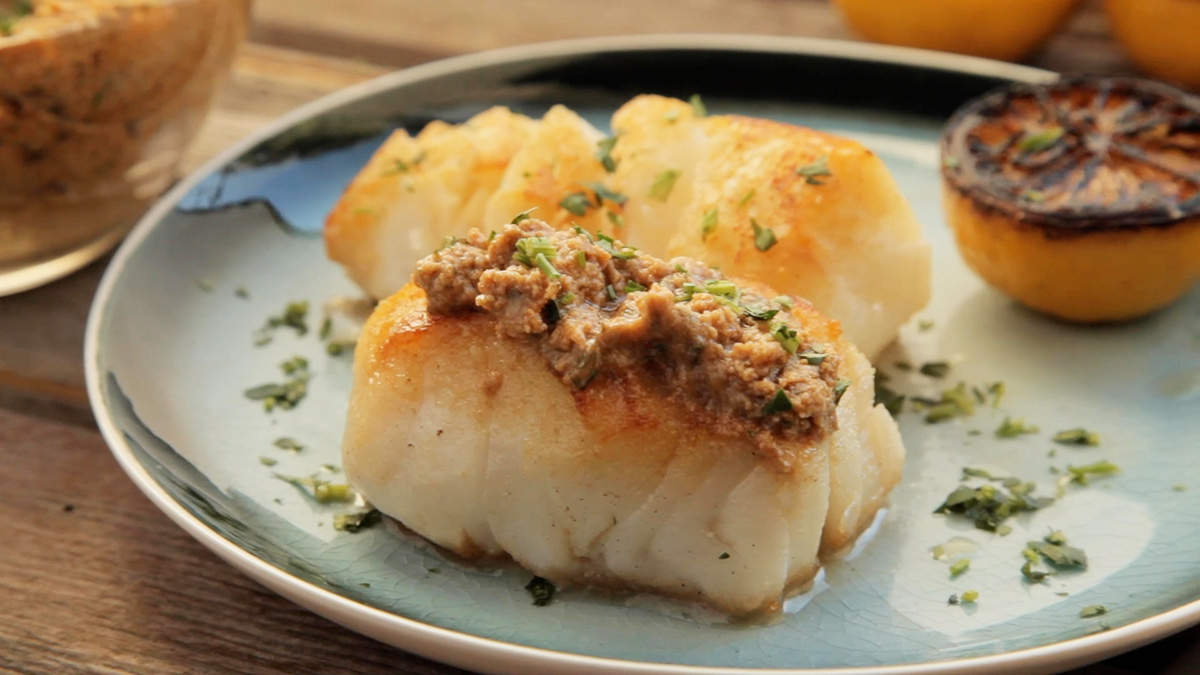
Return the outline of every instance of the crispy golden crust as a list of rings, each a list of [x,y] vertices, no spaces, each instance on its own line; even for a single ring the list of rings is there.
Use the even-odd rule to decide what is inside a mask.
[[[896,335],[897,328],[925,304],[929,295],[929,250],[913,214],[880,158],[853,141],[782,123],[735,116],[698,117],[687,102],[647,94],[633,99],[613,114],[612,172],[598,158],[600,133],[568,109],[556,107],[532,127],[489,196],[481,220],[465,212],[443,217],[440,204],[456,202],[454,186],[413,183],[411,191],[373,193],[364,186],[378,180],[380,165],[373,160],[347,192],[328,222],[326,235],[331,257],[344,265],[352,277],[375,297],[385,297],[406,283],[416,261],[439,247],[445,235],[463,236],[471,226],[489,232],[532,206],[534,216],[561,228],[576,224],[593,231],[603,231],[661,258],[682,255],[715,264],[732,276],[760,279],[780,291],[810,299],[821,311],[838,319],[852,340],[873,356]],[[767,251],[756,246],[754,223],[773,232],[777,242]],[[420,139],[406,153],[424,151],[426,143]],[[563,207],[563,199],[575,196],[574,212]],[[602,198],[597,183],[609,192]]]
[[[695,194],[670,242],[669,253],[699,258],[731,275],[756,279],[779,290],[808,298],[816,307],[840,320],[848,336],[871,357],[893,338],[895,329],[926,304],[929,295],[930,253],[911,210],[880,158],[852,140],[767,120],[726,115],[705,120],[712,141],[696,183]],[[776,242],[764,251],[756,240],[755,226],[771,230]],[[707,235],[701,225],[709,212],[716,212],[716,224]],[[799,174],[801,167],[814,175]]]
[[[413,262],[437,248],[444,237],[460,235],[483,220],[487,201],[499,188],[506,169],[533,132],[536,124],[528,118],[499,107],[488,110],[457,126],[438,121],[431,123],[414,138],[402,130],[393,133],[360,171],[326,219],[324,235],[329,257],[343,266],[352,279],[376,298],[386,297],[408,282],[408,273],[389,269],[390,256],[402,250]]]

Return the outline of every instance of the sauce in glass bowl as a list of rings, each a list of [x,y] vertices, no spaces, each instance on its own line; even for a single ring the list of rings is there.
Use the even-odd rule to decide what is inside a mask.
[[[182,156],[206,115],[215,88],[229,71],[235,51],[246,33],[250,0],[0,0],[0,295],[18,292],[66,275],[112,248],[143,211],[178,177]]]

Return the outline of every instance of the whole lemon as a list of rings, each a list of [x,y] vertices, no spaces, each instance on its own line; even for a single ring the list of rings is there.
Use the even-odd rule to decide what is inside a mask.
[[[864,38],[876,42],[960,53],[1005,60],[1019,60],[1042,44],[1067,18],[1079,0],[835,0],[848,24]]]
[[[1116,36],[1134,62],[1148,73],[1160,78],[1174,81],[1193,88],[1200,88],[1200,0],[1106,0],[1106,9]]]

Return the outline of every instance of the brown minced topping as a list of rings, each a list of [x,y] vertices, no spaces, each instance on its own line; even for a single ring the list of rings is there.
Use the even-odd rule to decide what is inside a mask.
[[[807,337],[787,298],[769,299],[749,289],[740,288],[700,262],[686,258],[660,260],[603,236],[594,237],[582,229],[561,232],[538,220],[525,217],[490,235],[474,230],[418,263],[413,281],[427,293],[428,311],[437,316],[483,311],[496,317],[498,334],[515,339],[535,339],[550,368],[568,385],[581,390],[599,377],[638,373],[653,387],[680,404],[717,417],[717,430],[752,436],[761,455],[778,460],[795,455],[780,446],[799,440],[820,440],[836,429],[836,402],[846,383],[837,379],[839,357]]]

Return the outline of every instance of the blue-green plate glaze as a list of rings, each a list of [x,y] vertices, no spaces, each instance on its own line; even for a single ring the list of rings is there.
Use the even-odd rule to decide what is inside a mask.
[[[1104,328],[1073,328],[1025,311],[983,284],[964,267],[942,219],[936,161],[940,124],[959,103],[1009,79],[1050,79],[1052,74],[1017,66],[910,50],[793,39],[695,36],[609,39],[533,46],[448,60],[399,72],[300,109],[219,158],[175,189],[145,218],[116,255],[98,293],[88,327],[86,363],[94,411],[114,454],[142,490],[182,527],[235,566],[276,591],[356,630],[429,657],[488,673],[830,672],[849,673],[1038,673],[1065,669],[1137,646],[1200,620],[1200,291],[1140,322]],[[278,331],[270,345],[254,347],[252,333],[291,300],[321,301],[356,290],[325,256],[319,232],[325,213],[388,130],[401,125],[415,131],[432,118],[457,121],[496,103],[537,115],[553,103],[566,103],[602,127],[618,104],[640,92],[703,94],[711,112],[761,115],[857,137],[884,157],[925,226],[934,254],[934,299],[878,363],[899,391],[929,395],[956,382],[1008,384],[1001,407],[982,406],[973,417],[932,426],[910,412],[899,418],[908,453],[905,476],[875,537],[847,559],[828,565],[824,583],[801,610],[763,626],[710,625],[642,604],[568,591],[547,607],[532,606],[521,570],[480,570],[461,566],[384,526],[352,534],[334,531],[331,517],[345,508],[316,505],[270,473],[311,474],[323,463],[337,463],[350,377],[349,358],[326,356],[317,335]],[[1041,493],[1054,493],[1054,470],[1104,459],[1120,464],[1121,474],[1067,489],[1058,504],[1012,521],[1014,532],[1002,538],[931,514],[969,465],[1039,481]],[[1040,538],[1052,528],[1065,531],[1089,556],[1090,568],[1030,585],[1019,574],[1025,540]],[[307,356],[315,373],[306,398],[296,410],[268,413],[241,394],[249,386],[278,379],[278,363],[294,355]],[[956,580],[929,549],[957,537],[966,538],[970,569]],[[1099,448],[1054,446],[1050,433],[1082,425],[1102,434]],[[952,373],[941,381],[894,367],[898,361],[951,360]],[[1007,415],[1039,425],[1041,433],[999,440],[992,434]],[[280,436],[292,436],[308,447],[291,455],[271,445]],[[946,598],[971,588],[981,593],[973,606],[949,605]],[[1104,604],[1107,615],[1083,620],[1080,609]]]

